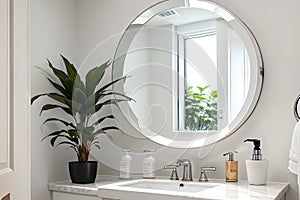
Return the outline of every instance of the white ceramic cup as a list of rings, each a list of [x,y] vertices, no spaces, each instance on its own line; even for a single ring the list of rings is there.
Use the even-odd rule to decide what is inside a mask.
[[[266,185],[268,170],[268,160],[264,160],[266,159],[262,160],[246,160],[245,159],[248,182],[251,185]]]

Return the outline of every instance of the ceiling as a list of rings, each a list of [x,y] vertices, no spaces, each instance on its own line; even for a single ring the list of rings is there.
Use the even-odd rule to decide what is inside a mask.
[[[213,12],[209,11],[200,8],[182,7],[178,7],[180,8],[175,8],[167,10],[164,11],[157,14],[148,21],[145,25],[148,26],[156,26],[154,27],[174,24],[172,25],[177,26],[203,21],[210,20],[219,18],[220,16]]]

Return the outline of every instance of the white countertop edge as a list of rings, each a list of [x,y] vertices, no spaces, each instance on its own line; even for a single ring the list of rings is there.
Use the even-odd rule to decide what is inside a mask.
[[[50,191],[57,192],[61,192],[68,193],[85,195],[94,196],[98,196],[98,189],[96,185],[97,184],[75,184],[70,182],[72,181],[68,181],[69,184],[68,185],[66,181],[60,181],[62,182],[50,183],[48,184],[48,188]]]
[[[48,184],[48,188],[50,191],[61,192],[77,194],[88,195],[93,196],[97,196],[98,194],[98,187],[104,184],[108,184],[112,183],[119,182],[119,177],[115,176],[105,175],[100,175],[102,176],[97,176],[95,183],[87,184],[76,184],[71,182],[71,180],[68,180],[50,183]]]
[[[289,183],[285,183],[287,184],[283,189],[278,195],[276,199],[274,200],[281,200],[285,194],[289,191],[290,185]]]
[[[72,181],[69,180],[50,183],[48,185],[49,190],[55,192],[61,192],[68,193],[85,195],[94,196],[98,196],[98,188],[107,190],[111,190],[106,186],[109,185],[114,185],[119,183],[120,182],[129,181],[133,181],[137,179],[141,179],[141,177],[135,177],[134,179],[128,180],[120,180],[118,176],[102,175],[101,176],[97,176],[95,183],[91,184],[75,184],[70,182]],[[267,185],[263,186],[262,187],[265,187],[271,184],[281,184],[283,188],[277,196],[276,200],[282,198],[285,193],[289,190],[289,183],[281,182],[267,182]],[[211,179],[209,183],[213,184],[214,183],[231,184],[235,184],[247,186],[248,185],[247,181],[243,180],[234,183],[230,182],[225,182],[224,180],[220,179]],[[168,177],[157,177],[156,176],[156,180],[169,180]],[[256,187],[260,187],[262,186],[253,186]],[[151,180],[155,180],[155,179],[151,179]],[[196,182],[198,181],[193,181]]]

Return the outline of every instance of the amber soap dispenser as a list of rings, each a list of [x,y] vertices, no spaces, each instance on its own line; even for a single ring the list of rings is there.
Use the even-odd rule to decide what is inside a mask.
[[[225,163],[226,177],[226,182],[237,182],[238,180],[238,161],[234,160],[234,156],[233,152],[230,152],[223,154],[223,156],[227,156],[228,154],[229,158]],[[235,153],[237,153],[236,150]]]

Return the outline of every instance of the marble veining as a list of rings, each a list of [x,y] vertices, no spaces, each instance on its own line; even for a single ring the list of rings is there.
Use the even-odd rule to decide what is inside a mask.
[[[119,178],[114,176],[98,176],[94,184],[75,184],[70,181],[70,180],[52,183],[50,183],[49,182],[48,187],[50,191],[63,192],[77,194],[88,195],[93,196],[97,196],[98,194],[98,187],[109,184],[117,182],[120,182]]]
[[[179,195],[183,195],[186,199],[225,199],[262,200],[260,199],[269,200],[280,200],[289,189],[289,184],[287,183],[268,182],[266,186],[254,186],[250,185],[245,181],[241,181],[234,183],[227,183],[222,180],[212,180],[208,183],[217,183],[219,186],[210,189],[195,193],[176,194],[176,193],[172,192],[173,196]],[[148,195],[146,196],[156,193],[165,193],[161,191],[152,191],[140,189],[135,188],[130,191],[124,187],[119,186],[128,182],[137,180],[124,181],[115,176],[98,176],[94,184],[74,184],[69,181],[65,181],[53,183],[49,183],[49,191],[61,192],[93,196],[104,197],[109,198],[111,194],[114,197],[123,197],[123,195],[129,192],[134,192],[139,194]],[[156,181],[159,181],[158,177]]]

